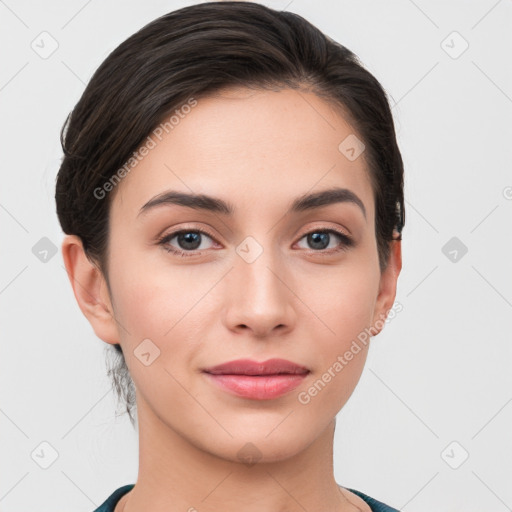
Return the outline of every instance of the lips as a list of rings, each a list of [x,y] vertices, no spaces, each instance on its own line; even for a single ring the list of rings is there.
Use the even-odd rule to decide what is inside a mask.
[[[268,400],[277,398],[289,392],[301,384],[310,372],[306,367],[283,359],[272,359],[262,362],[243,359],[222,364],[203,370],[208,379],[221,389],[239,397],[255,400]]]
[[[214,375],[241,375],[260,376],[286,374],[306,374],[310,371],[305,367],[283,359],[274,358],[262,362],[258,362],[247,359],[241,359],[221,364],[204,370],[207,373]]]

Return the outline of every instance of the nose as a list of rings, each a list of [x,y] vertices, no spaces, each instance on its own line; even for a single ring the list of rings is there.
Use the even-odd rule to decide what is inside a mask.
[[[262,338],[285,334],[292,329],[296,320],[296,314],[293,303],[294,299],[292,278],[275,256],[271,250],[264,250],[255,261],[249,262],[242,257],[237,256],[233,268],[227,277],[227,307],[224,320],[228,329],[241,332],[248,329],[254,337]]]

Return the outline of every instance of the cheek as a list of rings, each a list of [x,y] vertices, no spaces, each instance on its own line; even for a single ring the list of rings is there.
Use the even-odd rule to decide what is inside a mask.
[[[121,338],[127,366],[139,393],[147,403],[165,409],[167,401],[171,396],[176,406],[191,406],[184,399],[181,388],[177,383],[186,381],[188,377],[186,370],[199,346],[198,336],[186,329],[190,324],[189,317],[192,312],[186,315],[193,305],[193,297],[184,297],[176,290],[183,289],[176,282],[176,289],[170,289],[167,283],[155,280],[152,272],[134,274],[119,274],[133,277],[119,279],[114,286],[118,306],[117,315],[119,323],[118,331]],[[159,406],[159,397],[163,400]]]
[[[162,283],[157,284],[152,281],[150,272],[146,277],[141,272],[135,277],[120,280],[115,284],[116,304],[116,317],[124,329],[120,329],[121,336],[130,338],[132,342],[136,342],[139,337],[161,339],[175,325],[184,314],[186,310],[183,298],[177,293]]]
[[[124,241],[135,237],[119,235],[116,246],[112,241],[112,247],[116,247],[111,256],[111,279],[112,289],[115,296],[115,311],[117,319],[125,330],[119,328],[121,337],[130,337],[134,343],[140,339],[149,338],[162,339],[167,332],[173,328],[192,306],[195,296],[194,289],[191,285],[190,276],[183,272],[173,271],[171,266],[165,264],[165,257],[158,265],[148,257],[147,252],[159,252],[158,247],[151,250],[136,247],[131,250]]]
[[[166,369],[178,377],[186,378],[186,370],[191,364],[204,343],[205,334],[217,317],[214,310],[215,304],[209,294],[205,298],[205,293],[211,286],[212,276],[199,276],[193,266],[188,269],[183,266],[174,269],[163,264],[160,268],[145,264],[142,256],[138,259],[132,256],[118,262],[111,274],[112,289],[115,296],[115,311],[119,334],[122,340],[126,360],[134,380],[143,387],[147,370],[151,368],[152,379],[170,379],[163,371]],[[152,351],[159,355],[149,367],[141,365],[138,356],[147,348],[152,358]]]
[[[372,270],[372,265],[347,265],[326,272],[323,268],[324,278],[319,274],[314,281],[318,286],[308,286],[307,304],[315,314],[308,313],[307,322],[316,325],[315,329],[305,329],[314,333],[317,362],[315,366],[315,378],[310,387],[305,390],[304,402],[311,400],[311,407],[334,415],[343,407],[356,387],[365,365],[370,339],[368,332],[372,320],[378,286],[379,270]]]
[[[362,332],[371,325],[377,295],[378,283],[378,278],[375,273],[367,267],[359,269],[348,265],[339,267],[335,272],[332,268],[329,272],[323,270],[323,275],[319,275],[313,279],[309,278],[302,282],[304,287],[301,295],[310,310],[307,317],[309,322],[316,322],[318,335],[332,350],[341,350]]]
[[[322,323],[312,315],[312,319],[318,323],[318,333],[315,337],[316,351],[315,377],[299,398],[299,403],[309,405],[311,411],[315,409],[322,418],[337,414],[351,396],[362,374],[368,353],[370,338],[367,330],[371,325],[373,306],[375,299],[374,288],[368,281],[354,278],[346,279],[336,286],[331,280],[328,293],[321,294],[318,290],[307,297]]]

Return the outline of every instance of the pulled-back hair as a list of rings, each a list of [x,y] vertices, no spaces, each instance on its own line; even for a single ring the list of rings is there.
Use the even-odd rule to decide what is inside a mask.
[[[114,49],[95,72],[79,100],[62,127],[61,140],[64,156],[57,178],[55,195],[58,218],[64,232],[80,237],[87,257],[104,275],[109,291],[108,268],[109,211],[116,187],[108,194],[97,193],[125,164],[153,130],[191,98],[196,100],[230,86],[277,90],[287,88],[309,90],[337,107],[365,145],[364,157],[371,181],[375,206],[375,228],[380,270],[387,268],[391,239],[400,239],[405,220],[403,189],[403,163],[397,143],[392,115],[384,89],[373,75],[365,69],[355,54],[323,33],[299,15],[275,10],[257,3],[233,1],[201,3],[168,13],[149,23]],[[122,399],[133,425],[132,409],[136,404],[134,387],[120,345],[108,345],[115,359],[110,371],[118,398]]]

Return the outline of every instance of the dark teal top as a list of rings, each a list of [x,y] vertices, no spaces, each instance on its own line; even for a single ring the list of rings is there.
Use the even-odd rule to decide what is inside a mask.
[[[131,490],[135,484],[127,484],[117,489],[106,499],[104,503],[97,508],[94,512],[113,512],[116,505],[122,496]],[[372,512],[401,512],[373,498],[372,498],[361,492],[350,488],[347,489],[363,499],[366,503],[370,505]]]

